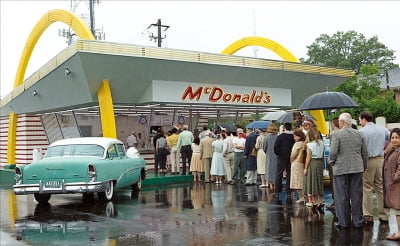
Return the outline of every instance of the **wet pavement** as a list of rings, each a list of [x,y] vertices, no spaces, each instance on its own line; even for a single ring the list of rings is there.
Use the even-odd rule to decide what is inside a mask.
[[[118,193],[116,199],[110,202],[93,199],[83,200],[80,195],[53,195],[48,205],[37,205],[32,195],[15,196],[9,187],[0,187],[1,210],[0,224],[1,228],[1,245],[143,245],[399,245],[384,239],[388,234],[398,229],[392,216],[389,225],[381,225],[377,219],[373,226],[360,229],[353,229],[338,231],[333,227],[334,215],[326,209],[325,214],[315,213],[303,205],[286,203],[285,193],[280,194],[280,200],[274,200],[268,190],[253,186],[196,183],[192,184],[143,189],[139,194],[131,194],[130,192]],[[330,204],[330,193],[325,191],[325,203]]]

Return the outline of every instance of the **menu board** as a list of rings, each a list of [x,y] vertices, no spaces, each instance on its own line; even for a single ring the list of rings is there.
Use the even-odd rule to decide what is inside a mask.
[[[151,118],[151,125],[172,125],[173,118],[172,115],[168,115],[169,114],[165,115],[152,115]]]

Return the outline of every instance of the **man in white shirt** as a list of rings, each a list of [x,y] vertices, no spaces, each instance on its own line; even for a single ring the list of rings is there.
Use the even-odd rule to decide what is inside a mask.
[[[245,143],[246,139],[242,137],[243,133],[243,129],[239,128],[237,128],[237,136],[233,138],[234,155],[233,157],[234,163],[233,172],[232,170],[233,175],[232,179],[231,184],[235,184],[236,182],[240,182],[241,180],[244,176],[244,165],[243,152],[245,147]]]
[[[128,136],[127,141],[127,148],[132,147],[138,148],[137,147],[138,144],[137,141],[136,133],[137,132],[133,131],[132,130],[131,135]]]

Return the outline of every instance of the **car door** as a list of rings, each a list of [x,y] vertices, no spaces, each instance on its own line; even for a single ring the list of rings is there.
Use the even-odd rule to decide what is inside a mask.
[[[124,178],[126,171],[125,163],[123,158],[119,155],[118,150],[118,146],[115,144],[110,144],[107,150],[107,166],[106,171],[107,171],[109,175],[109,179],[117,180],[116,181],[115,188],[119,188],[124,186]]]
[[[138,176],[140,172],[136,167],[135,163],[133,159],[127,157],[125,149],[123,145],[124,144],[115,144],[115,149],[116,149],[119,160],[124,167],[124,173],[119,181],[119,185],[118,183],[117,186],[122,187],[126,187],[131,185],[137,182]]]

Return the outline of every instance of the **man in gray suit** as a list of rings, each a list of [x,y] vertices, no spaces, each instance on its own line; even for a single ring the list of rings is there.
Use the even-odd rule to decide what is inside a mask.
[[[210,170],[213,153],[213,149],[212,144],[214,140],[215,139],[211,138],[212,134],[211,131],[207,130],[204,137],[200,140],[200,159],[201,159],[204,166],[205,174],[205,182],[208,183],[213,182],[211,177],[210,176]]]
[[[333,184],[334,194],[341,194],[335,197],[335,204],[336,214],[338,221],[335,225],[337,229],[342,229],[350,227],[350,202],[351,204],[351,214],[353,226],[359,228],[363,226],[362,199],[363,201],[363,173],[367,167],[368,155],[367,148],[363,134],[351,127],[352,123],[351,115],[347,113],[342,113],[339,117],[339,126],[341,129],[333,134],[330,149],[329,163],[332,165],[333,173]]]

